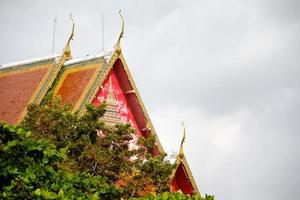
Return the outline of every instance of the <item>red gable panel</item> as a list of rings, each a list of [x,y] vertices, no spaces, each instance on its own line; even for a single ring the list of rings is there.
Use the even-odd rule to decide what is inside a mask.
[[[175,192],[179,191],[180,189],[183,193],[188,194],[194,194],[195,192],[195,191],[190,180],[186,170],[183,164],[181,163],[177,166],[176,172],[171,184],[172,184],[172,191]]]
[[[112,89],[114,98],[117,105],[116,110],[117,108],[117,114],[120,120],[120,122],[125,123],[130,123],[137,131],[138,135],[141,135],[141,131],[137,123],[130,107],[127,99],[125,94],[122,89],[119,81],[114,70],[111,70],[107,76],[105,80],[102,85],[97,92],[95,97],[92,101],[92,105],[98,106],[102,103],[107,100],[110,86]]]
[[[137,131],[138,136],[143,136],[147,137],[151,134],[151,130],[147,124],[147,120],[144,114],[140,103],[137,96],[136,92],[131,84],[132,84],[124,67],[120,59],[117,59],[114,64],[112,68],[108,74],[102,85],[98,90],[92,102],[94,105],[99,106],[102,102],[107,101],[110,82],[111,82],[111,86],[113,91],[113,95],[115,99],[117,105],[115,105],[117,114],[112,114],[115,112],[110,111],[110,117],[120,118],[120,123],[130,123]],[[151,152],[154,157],[160,155],[160,152],[157,146]],[[108,120],[111,121],[117,121],[115,120]]]

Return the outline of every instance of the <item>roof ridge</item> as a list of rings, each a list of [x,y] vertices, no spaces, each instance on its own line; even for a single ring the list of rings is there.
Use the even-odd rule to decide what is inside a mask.
[[[111,56],[112,52],[106,52],[108,53],[103,53],[89,54],[85,55],[87,56],[78,57],[71,59],[65,62],[63,66],[66,66],[82,62],[91,60],[99,58],[105,58],[105,59],[110,56]]]
[[[13,62],[0,65],[0,70],[5,69],[31,64],[57,58],[61,56],[62,55],[55,53],[57,54],[53,54],[40,57],[26,59],[21,61]],[[63,66],[67,66],[73,64],[82,62],[103,57],[105,60],[109,61],[113,53],[113,50],[103,53],[89,54],[88,54],[85,56],[77,57],[69,60],[65,62]]]
[[[50,55],[44,56],[42,57],[32,58],[20,61],[4,64],[0,65],[0,70],[3,69],[11,68],[14,67],[22,65],[26,65],[34,63],[43,61],[48,60],[59,57],[61,55],[59,54],[52,54]]]

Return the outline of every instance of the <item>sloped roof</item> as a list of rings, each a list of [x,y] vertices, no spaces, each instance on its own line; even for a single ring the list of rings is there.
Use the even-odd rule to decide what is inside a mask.
[[[76,104],[80,98],[84,98],[86,94],[86,90],[89,89],[92,84],[101,77],[101,71],[104,71],[103,66],[106,66],[106,59],[108,59],[110,55],[96,55],[73,59],[66,61],[61,67],[59,64],[61,57],[55,54],[49,56],[31,59],[8,64],[0,65],[0,120],[12,124],[16,124],[25,116],[27,105],[31,103],[41,103],[47,92],[54,90],[56,94],[62,96],[64,103]]]
[[[55,62],[57,55],[52,56],[12,64],[8,65],[3,65],[0,69],[0,120],[11,124],[15,124],[19,122],[24,116],[26,112],[27,105],[34,102],[39,103],[44,96],[51,84],[51,82],[56,75],[57,67]]]
[[[86,103],[87,97],[91,88],[98,80],[101,76],[101,72],[105,69],[103,69],[106,65],[105,58],[101,55],[97,55],[95,56],[90,56],[83,58],[71,60],[68,61],[64,64],[62,73],[57,78],[56,83],[53,87],[55,96],[60,96],[63,104],[70,103],[74,110],[82,109]]]

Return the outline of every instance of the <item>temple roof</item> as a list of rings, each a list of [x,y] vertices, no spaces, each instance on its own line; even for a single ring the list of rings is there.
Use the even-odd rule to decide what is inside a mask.
[[[26,108],[28,104],[33,103],[41,104],[47,94],[52,94],[56,96],[60,96],[63,104],[70,103],[74,111],[85,112],[85,105],[92,102],[95,96],[107,78],[109,74],[113,71],[120,82],[123,91],[130,107],[134,115],[137,125],[144,136],[155,135],[157,140],[157,144],[152,153],[153,156],[159,155],[164,152],[157,136],[155,130],[134,82],[121,50],[120,41],[124,32],[124,20],[122,16],[122,30],[114,49],[105,54],[88,55],[83,57],[76,58],[72,58],[71,54],[70,43],[73,37],[74,32],[74,22],[70,37],[62,53],[22,61],[8,64],[0,65],[0,121],[4,121],[11,124],[18,124],[26,114]],[[198,193],[198,190],[187,163],[184,156],[176,161],[177,167],[173,176],[176,176],[177,170],[181,167],[183,172],[190,182],[194,191]]]

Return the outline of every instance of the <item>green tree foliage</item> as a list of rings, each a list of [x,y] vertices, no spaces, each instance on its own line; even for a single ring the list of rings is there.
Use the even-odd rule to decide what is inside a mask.
[[[32,104],[28,106],[28,113],[21,125],[26,129],[31,131],[36,139],[45,138],[56,145],[57,149],[66,148],[68,158],[61,164],[66,168],[74,172],[86,172],[92,175],[107,177],[110,183],[114,184],[123,189],[123,194],[125,198],[144,195],[148,193],[155,193],[169,191],[170,175],[174,167],[170,164],[162,161],[164,156],[153,158],[149,153],[153,148],[156,141],[154,137],[150,137],[146,138],[140,137],[138,142],[139,148],[135,149],[129,149],[129,144],[132,140],[135,132],[129,124],[117,125],[114,127],[109,127],[99,120],[105,112],[105,104],[98,107],[87,105],[85,113],[80,115],[78,112],[73,113],[70,106],[61,104],[59,99],[55,99],[44,106]]]
[[[22,128],[18,128],[0,123],[0,182],[0,199],[120,199],[121,192],[112,185],[107,182],[107,179],[99,176],[92,176],[87,173],[74,173],[61,168],[59,164],[66,158],[66,149],[62,148],[58,150],[55,145],[43,139],[33,139],[30,132],[26,131]]]
[[[214,200],[214,196],[208,195],[204,195],[206,196],[202,197],[199,195],[191,196],[180,193],[175,193],[166,192],[156,195],[151,195],[143,197],[138,198],[134,198],[131,200]]]
[[[74,113],[69,105],[61,105],[60,99],[55,99],[41,106],[33,104],[29,105],[27,115],[18,127],[10,126],[0,122],[0,199],[121,199],[139,198],[146,199],[181,199],[214,200],[210,195],[203,198],[199,196],[191,197],[178,193],[170,193],[170,175],[174,169],[172,165],[163,161],[165,154],[154,158],[148,153],[153,150],[156,140],[152,135],[148,138],[140,137],[137,143],[139,148],[130,149],[129,145],[132,141],[135,131],[130,125],[126,124],[109,127],[99,120],[105,112],[105,104],[98,107],[87,105],[85,114]]]

